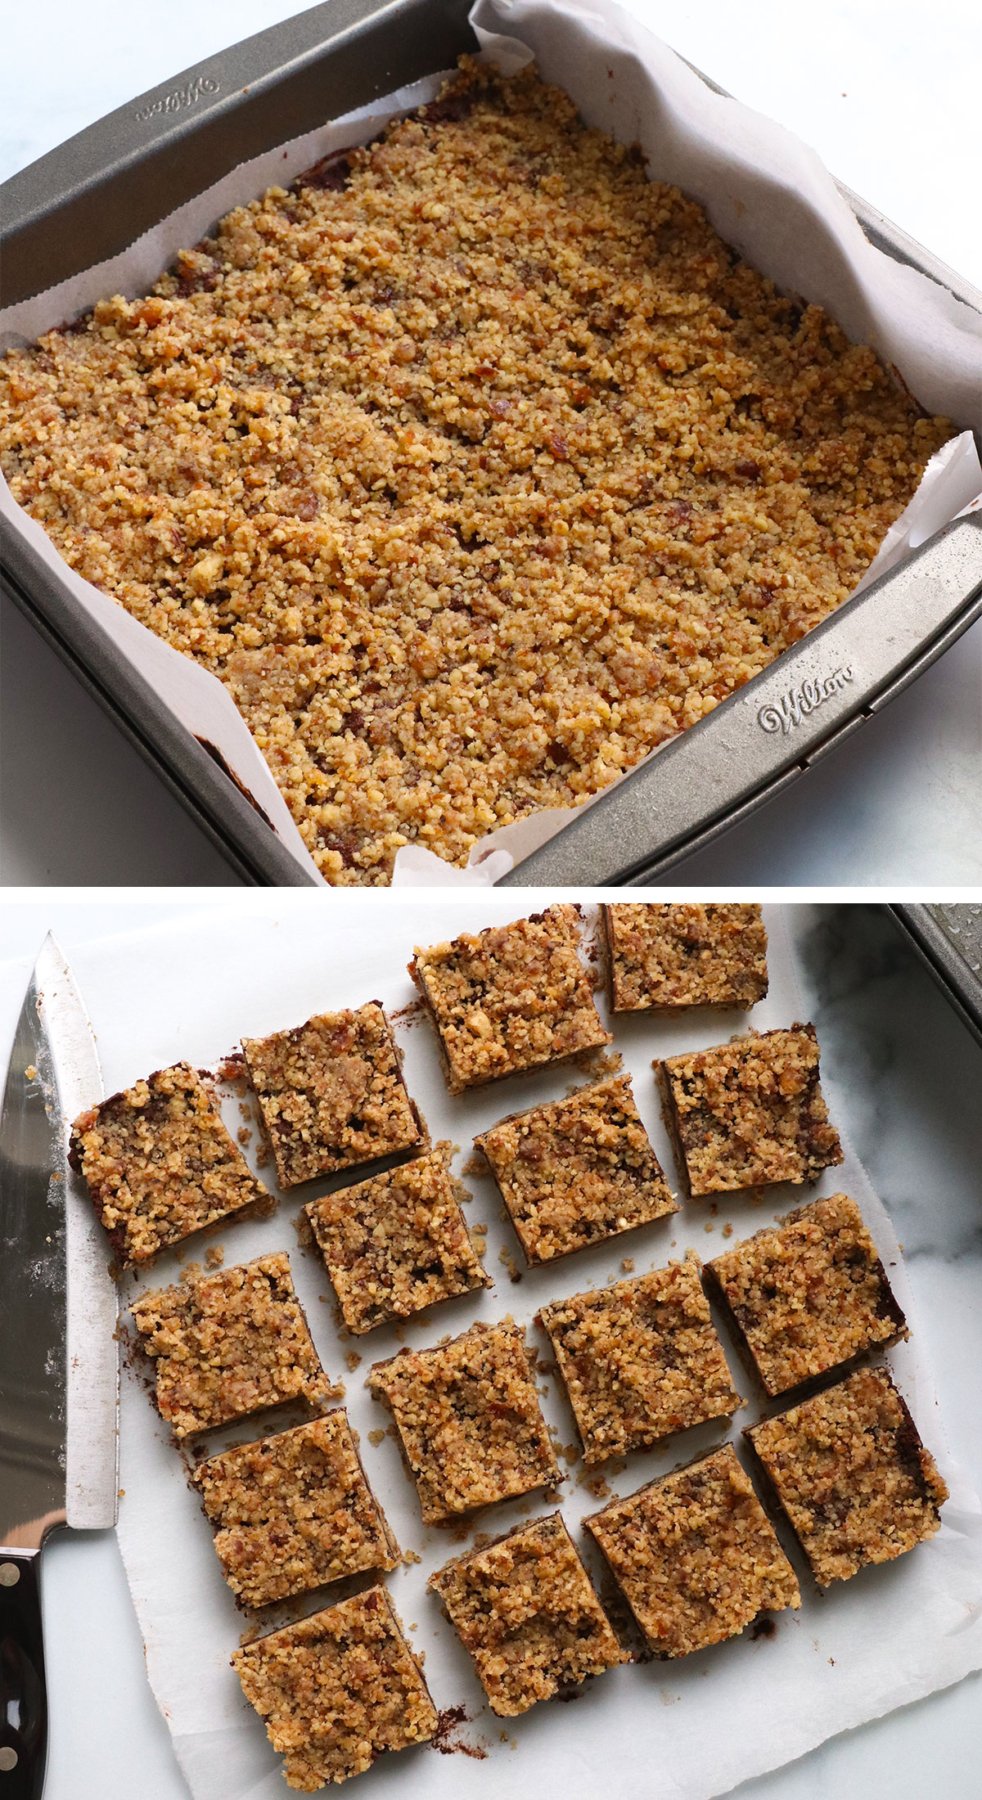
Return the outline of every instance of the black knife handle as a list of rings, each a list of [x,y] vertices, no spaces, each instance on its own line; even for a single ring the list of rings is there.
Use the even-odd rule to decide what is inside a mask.
[[[47,1746],[47,1715],[40,1587],[40,1553],[0,1549],[0,1800],[42,1800]]]

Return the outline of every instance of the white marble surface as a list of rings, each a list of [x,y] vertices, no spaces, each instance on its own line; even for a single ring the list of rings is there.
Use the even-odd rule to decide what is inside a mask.
[[[977,58],[966,53],[978,24],[972,0],[937,0],[928,26],[919,0],[827,0],[819,16],[776,0],[710,0],[668,7],[653,0],[628,0],[631,9],[731,91],[791,126],[818,148],[831,169],[975,283],[982,283],[982,245],[977,222]],[[807,884],[973,883],[982,880],[982,841],[975,802],[982,764],[982,623],[927,676],[778,800],[672,874],[681,882]],[[221,858],[71,676],[4,602],[0,757],[4,773],[0,837],[0,884],[228,884],[236,880]],[[292,0],[178,0],[120,10],[108,0],[88,0],[82,32],[77,8],[63,0],[9,12],[0,85],[0,178],[14,171],[107,111],[232,41],[296,11]]]
[[[882,908],[801,906],[792,909],[792,928],[807,1005],[817,1024],[837,1112],[901,1230],[915,1294],[917,1326],[935,1367],[948,1443],[982,1487],[982,1434],[979,1430],[977,1372],[982,1363],[982,1317],[977,1304],[982,1268],[982,1120],[978,1105],[982,1056]],[[52,1542],[46,1554],[46,1620],[54,1727],[48,1800],[187,1800],[168,1739],[143,1677],[140,1643],[114,1539],[110,1534]],[[920,1800],[931,1792],[950,1800],[973,1800],[977,1792],[982,1679],[976,1678],[823,1746],[791,1767],[737,1790],[749,1800],[849,1800],[889,1794],[892,1800]],[[168,905],[114,906],[95,903],[58,905],[7,903],[0,916],[0,976],[5,1002],[15,975],[18,992],[45,929],[53,928],[84,979],[86,946],[119,931],[132,930],[168,917]],[[258,894],[242,900],[294,919],[318,897],[296,893],[273,902]],[[363,896],[336,896],[341,926],[346,906],[364,908]]]

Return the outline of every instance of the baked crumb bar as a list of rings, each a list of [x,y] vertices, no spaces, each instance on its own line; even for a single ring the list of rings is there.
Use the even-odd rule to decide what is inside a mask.
[[[559,1512],[519,1527],[487,1546],[456,1558],[430,1579],[475,1667],[494,1713],[504,1718],[519,1715],[538,1702],[574,1688],[587,1678],[628,1660],[617,1641]]]
[[[924,1445],[908,1409],[886,1368],[860,1369],[819,1394],[745,1432],[820,1586],[852,1577],[864,1566],[893,1560],[937,1532],[948,1491],[931,1455]]]
[[[215,1547],[230,1587],[244,1604],[257,1608],[369,1570],[394,1568],[399,1551],[364,1473],[346,1412],[337,1410],[295,1428],[229,1450],[198,1465],[193,1474],[208,1517],[215,1529]]]
[[[379,139],[231,211],[142,298],[106,297],[87,315],[0,362],[0,463],[13,491],[75,570],[224,682],[253,733],[320,869],[330,883],[385,883],[398,847],[416,841],[461,866],[480,836],[546,807],[577,805],[739,688],[846,599],[953,426],[924,413],[873,350],[852,344],[822,309],[782,295],[716,236],[701,206],[648,175],[641,155],[582,125],[571,100],[527,70],[510,78],[469,63],[440,101],[390,125]]]
[[[614,1012],[712,1005],[746,1008],[763,999],[768,991],[767,938],[759,904],[694,904],[608,903],[601,907],[607,945],[610,995]]]
[[[583,1088],[564,1099],[507,1116],[475,1140],[491,1167],[529,1264],[540,1264],[675,1212],[677,1208],[637,1110],[629,1076],[622,1073]]]
[[[354,1333],[365,1333],[385,1322],[407,1318],[438,1302],[490,1285],[470,1239],[452,1176],[443,1155],[435,1151],[355,1185],[340,1189],[306,1206],[307,1217],[336,1292],[346,1326]]]
[[[591,982],[579,954],[580,930],[579,909],[573,905],[559,905],[507,925],[491,927],[415,953],[410,970],[430,1013],[442,1052],[450,1091],[455,1094],[511,1074],[559,1061],[611,1041],[593,1005]]]
[[[319,1406],[335,1391],[321,1366],[293,1285],[287,1254],[276,1253],[206,1276],[142,1295],[132,1303],[131,1312],[145,1352],[155,1363],[157,1408],[179,1439],[299,1397]]]
[[[433,1738],[438,1721],[421,1669],[385,1588],[377,1586],[241,1647],[231,1659],[246,1698],[263,1719],[271,1745],[282,1757],[288,1787],[309,1794],[367,1771],[385,1751],[398,1751]]]
[[[795,1210],[776,1226],[761,1231],[708,1263],[703,1273],[713,1295],[718,1298],[767,1393],[774,1396],[850,1361],[870,1349],[887,1346],[908,1335],[905,1319],[855,1201],[841,1193]]]
[[[731,1445],[727,1445],[614,1502],[584,1521],[600,1547],[650,1649],[661,1658],[678,1658],[736,1636],[762,1614],[801,1606],[797,1580],[749,1480]]]
[[[394,1420],[405,1459],[416,1484],[424,1524],[445,1523],[461,1514],[556,1483],[560,1473],[545,1424],[522,1331],[509,1320],[492,1326],[479,1322],[458,1337],[427,1351],[401,1350],[393,1359],[373,1366],[368,1380],[372,1393],[388,1405]]]
[[[823,1169],[844,1160],[838,1135],[831,1123],[819,1080],[819,1045],[812,1024],[795,1024],[791,1028],[752,1033],[706,1050],[674,1057],[654,1064],[661,1089],[665,1120],[689,1194],[694,1197],[777,1182],[801,1183],[816,1178]]]
[[[592,1465],[613,1456],[648,1448],[673,1434],[709,1420],[729,1418],[743,1403],[732,1384],[723,1348],[713,1326],[695,1257],[545,1306],[538,1316],[550,1338],[583,1446],[584,1461]]]
[[[69,1159],[84,1178],[97,1213],[122,1265],[139,1265],[211,1223],[273,1204],[272,1197],[253,1175],[222,1122],[216,1099],[194,1069],[184,1062],[157,1072],[85,1112],[73,1123]]]
[[[259,1039],[243,1039],[243,1051],[273,1155],[280,1185],[286,1189],[315,1178],[411,1148],[424,1141],[424,1128],[405,1087],[397,1048],[382,1006],[373,1001],[357,1009],[319,1015],[300,1026]]]

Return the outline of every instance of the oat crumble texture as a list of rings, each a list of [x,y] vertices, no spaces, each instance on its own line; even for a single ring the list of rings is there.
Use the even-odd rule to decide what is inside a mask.
[[[417,1661],[385,1589],[377,1586],[239,1648],[231,1659],[247,1699],[264,1720],[271,1746],[283,1757],[287,1786],[309,1794],[367,1771],[382,1753],[429,1741],[437,1729],[438,1718]]]
[[[584,1461],[589,1464],[652,1446],[675,1433],[714,1419],[727,1419],[743,1402],[732,1386],[725,1355],[714,1328],[694,1257],[545,1307],[539,1316],[552,1344],[582,1442]]]
[[[243,1039],[243,1050],[281,1186],[285,1188],[416,1146],[424,1136],[419,1116],[407,1093],[390,1025],[379,1002],[371,1002],[357,1009],[319,1015],[298,1027],[257,1040]]]
[[[491,1167],[529,1264],[538,1264],[676,1212],[676,1206],[636,1108],[629,1076],[618,1075],[581,1089],[566,1098],[507,1117],[476,1139]]]
[[[456,1558],[431,1579],[465,1648],[471,1656],[494,1713],[503,1717],[517,1716],[539,1702],[626,1661],[559,1512],[520,1527],[487,1546]]]
[[[417,949],[410,968],[436,1029],[452,1094],[505,1076],[561,1060],[611,1042],[595,1008],[590,980],[579,954],[580,926],[578,908],[561,904],[527,918],[457,938],[425,950]]]
[[[70,1155],[73,1166],[82,1173],[98,1215],[122,1264],[141,1264],[205,1226],[243,1212],[272,1205],[272,1198],[252,1173],[224,1125],[215,1099],[198,1074],[183,1062],[157,1072],[83,1113],[72,1126]]]
[[[746,1430],[747,1437],[821,1587],[852,1577],[864,1566],[893,1560],[937,1532],[948,1490],[886,1368],[860,1369],[839,1383],[787,1411]]]
[[[749,1480],[731,1445],[726,1446],[612,1503],[585,1521],[604,1555],[652,1652],[667,1659],[684,1656],[739,1634],[762,1613],[801,1605],[797,1580]]]
[[[767,1228],[706,1264],[707,1281],[729,1315],[739,1339],[769,1395],[777,1395],[849,1361],[871,1349],[890,1345],[909,1333],[857,1203],[842,1193],[795,1210],[775,1227]]]
[[[676,731],[697,721],[835,609],[853,588],[952,425],[924,414],[869,348],[852,345],[821,308],[783,297],[718,238],[699,205],[647,176],[639,155],[580,125],[571,100],[527,71],[508,79],[469,66],[441,102],[390,126],[379,139],[231,212],[141,299],[114,298],[0,363],[0,463],[14,493],[76,571],[224,682],[251,729],[313,857],[330,883],[386,882],[398,847],[416,841],[461,865],[480,836],[544,807],[573,805],[604,787]]]
[[[424,1351],[402,1350],[388,1362],[374,1365],[369,1378],[370,1390],[390,1408],[405,1459],[416,1484],[424,1524],[443,1523],[472,1510],[534,1491],[558,1480],[560,1473],[544,1421],[522,1332],[510,1320],[493,1326],[480,1322],[447,1343]]]
[[[277,1252],[208,1276],[144,1294],[132,1303],[131,1312],[146,1354],[155,1362],[156,1398],[161,1415],[179,1439],[291,1400],[302,1399],[319,1406],[334,1391],[321,1366],[293,1285],[288,1256]]]
[[[767,992],[766,933],[759,904],[694,904],[608,903],[602,907],[612,1004],[614,1012],[710,1005],[747,1008],[764,998]]]
[[[799,1183],[816,1178],[823,1169],[844,1160],[838,1135],[830,1121],[819,1081],[819,1048],[814,1026],[797,1024],[788,1029],[749,1034],[703,1051],[677,1056],[654,1065],[662,1091],[665,1120],[688,1191],[694,1197],[782,1181]]]
[[[409,1317],[438,1302],[490,1285],[471,1242],[453,1181],[444,1156],[435,1151],[350,1187],[343,1188],[307,1205],[307,1216],[339,1301],[345,1324],[354,1333],[368,1332],[382,1323]]]
[[[216,1531],[215,1547],[231,1589],[247,1606],[260,1607],[359,1573],[395,1567],[399,1552],[364,1473],[345,1412],[337,1410],[290,1430],[224,1452],[199,1465],[193,1473],[207,1514]]]

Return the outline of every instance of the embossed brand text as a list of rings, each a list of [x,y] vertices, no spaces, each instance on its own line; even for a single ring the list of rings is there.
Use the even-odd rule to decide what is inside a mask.
[[[199,100],[218,91],[220,85],[217,80],[209,76],[195,76],[181,88],[174,90],[137,111],[135,117],[141,121],[146,121],[157,115],[175,113],[192,106]]]
[[[851,665],[843,665],[824,678],[813,680],[808,679],[758,710],[757,721],[762,730],[770,734],[782,731],[786,734],[801,724],[813,711],[840,691],[855,678]]]

